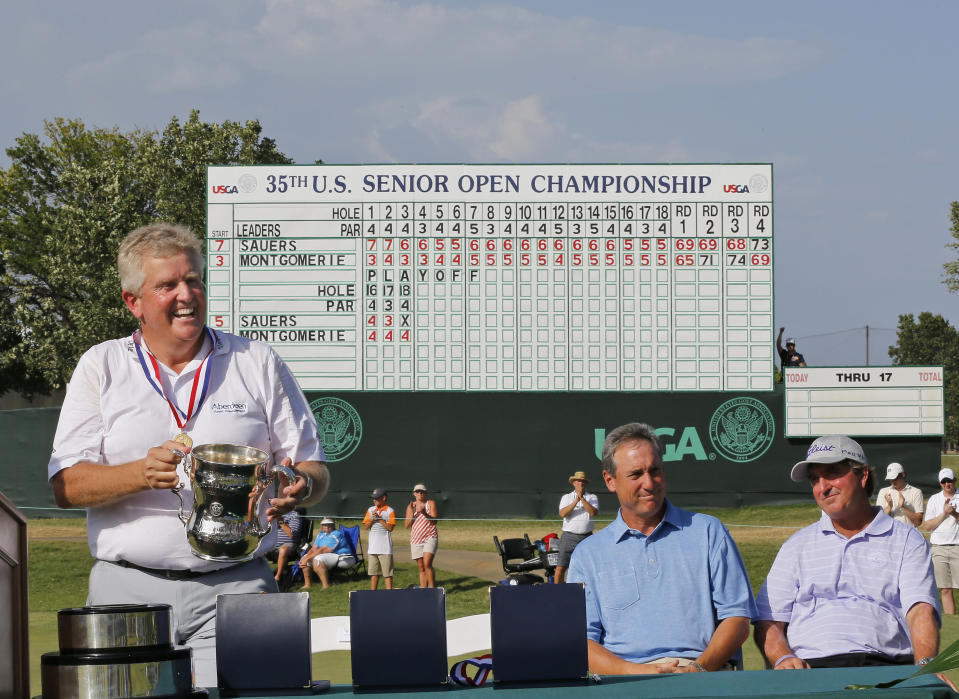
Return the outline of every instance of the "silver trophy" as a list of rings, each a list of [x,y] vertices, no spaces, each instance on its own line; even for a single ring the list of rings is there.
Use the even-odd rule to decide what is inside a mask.
[[[176,451],[185,461],[186,473],[191,482],[194,495],[193,509],[188,516],[184,514],[184,503],[179,491],[183,488],[182,482],[172,490],[180,502],[178,516],[185,526],[187,535],[193,554],[205,560],[239,562],[251,560],[260,542],[272,529],[272,522],[265,524],[260,521],[259,512],[262,500],[278,471],[291,484],[297,475],[289,467],[281,465],[270,466],[270,455],[257,448],[227,444],[208,444],[195,447],[188,456]]]

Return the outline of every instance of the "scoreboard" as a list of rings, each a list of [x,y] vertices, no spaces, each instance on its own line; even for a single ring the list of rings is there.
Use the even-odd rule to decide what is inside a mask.
[[[826,434],[845,434],[853,436],[943,436],[945,426],[943,375],[943,366],[883,366],[879,367],[787,367],[784,371],[785,437],[804,437]]]
[[[772,164],[528,165],[416,165],[212,166],[208,168],[208,325],[270,343],[291,367],[305,391],[763,391],[774,388]]]

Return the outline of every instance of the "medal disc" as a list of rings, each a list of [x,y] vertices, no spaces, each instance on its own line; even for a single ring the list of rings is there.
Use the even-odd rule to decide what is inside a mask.
[[[188,434],[184,433],[180,433],[174,437],[172,441],[179,443],[183,445],[188,448],[192,448],[193,442],[191,438]]]

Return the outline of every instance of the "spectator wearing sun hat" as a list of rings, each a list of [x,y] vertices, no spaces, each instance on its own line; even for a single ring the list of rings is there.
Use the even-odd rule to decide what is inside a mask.
[[[302,569],[304,577],[304,589],[309,589],[311,585],[310,571],[315,572],[323,589],[328,589],[330,585],[329,571],[334,568],[348,568],[354,564],[356,560],[352,546],[344,533],[337,529],[335,520],[330,517],[324,517],[321,522],[321,531],[315,538],[311,547],[301,558],[298,565]]]
[[[930,542],[936,583],[940,590],[940,598],[944,614],[955,615],[955,605],[953,590],[959,587],[959,510],[959,501],[956,497],[956,476],[951,468],[942,468],[937,475],[942,490],[929,498],[926,506],[925,519],[921,527],[930,532]]]
[[[584,539],[592,534],[594,526],[593,519],[599,511],[599,499],[595,494],[585,491],[589,481],[584,471],[577,471],[568,479],[574,490],[562,497],[559,504],[559,514],[563,519],[562,533],[559,544],[558,563],[555,570],[554,583],[564,583],[574,548]]]
[[[428,498],[428,491],[425,484],[419,483],[413,486],[413,499],[406,508],[405,527],[410,530],[411,558],[417,562],[420,588],[435,587],[435,572],[432,565],[438,546],[438,535],[436,523],[438,513],[435,501]]]
[[[891,517],[906,524],[918,527],[923,520],[923,496],[921,490],[906,483],[906,472],[900,463],[894,462],[887,465],[885,480],[891,484],[881,489],[877,497],[876,504],[883,508],[884,512]]]

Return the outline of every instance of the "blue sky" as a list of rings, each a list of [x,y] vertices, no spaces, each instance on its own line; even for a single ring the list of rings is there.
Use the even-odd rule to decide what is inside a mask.
[[[157,128],[197,107],[206,121],[258,119],[283,152],[300,162],[357,163],[400,162],[773,162],[775,183],[776,317],[813,364],[863,364],[866,326],[870,326],[870,363],[885,363],[899,314],[932,311],[959,325],[958,297],[941,284],[942,263],[951,257],[948,205],[959,198],[959,146],[956,137],[959,4],[952,2],[592,2],[549,1],[432,3],[382,0],[235,2],[9,2],[0,31],[1,146],[8,147],[22,132],[40,132],[44,118],[81,117],[88,125]]]

